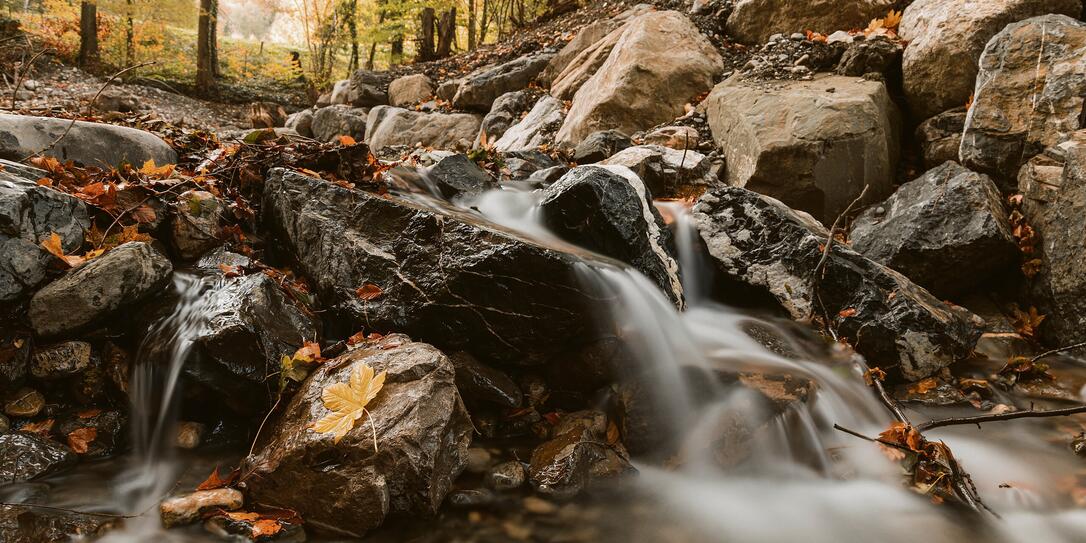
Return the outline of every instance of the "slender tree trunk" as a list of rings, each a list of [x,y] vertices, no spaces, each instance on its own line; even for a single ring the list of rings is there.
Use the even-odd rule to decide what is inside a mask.
[[[203,94],[209,94],[213,92],[215,87],[214,72],[212,66],[213,59],[211,39],[212,11],[214,0],[200,0],[198,24],[196,90]]]
[[[348,4],[347,23],[351,44],[348,72],[352,73],[359,68],[359,48],[357,28],[357,0],[351,0]]]
[[[403,44],[403,34],[401,33],[395,35],[391,42],[390,49],[390,66],[396,66],[401,64],[403,60],[404,49]]]
[[[211,0],[211,6],[209,26],[209,46],[211,58],[210,57],[211,64],[210,64],[213,77],[217,79],[221,76],[221,71],[218,56],[217,38],[218,18],[218,12],[219,0]]]
[[[485,44],[489,23],[488,19],[489,15],[489,8],[492,0],[483,0],[482,9],[482,14],[480,23],[478,40],[477,42],[477,46],[481,46]]]
[[[134,62],[134,41],[133,0],[126,0],[126,5],[127,11],[125,21],[125,66],[131,66]]]
[[[468,11],[467,16],[467,49],[470,51],[476,48],[476,0],[467,0],[467,7]]]
[[[80,26],[80,49],[78,61],[81,66],[87,66],[97,62],[99,57],[97,18],[96,2],[92,1],[84,1],[81,3]]]
[[[435,51],[434,41],[435,19],[435,10],[431,7],[424,7],[420,13],[420,25],[418,39],[417,61],[422,62],[433,60]]]
[[[436,52],[437,58],[445,58],[450,56],[452,50],[455,45],[456,37],[456,8],[452,7],[443,13],[438,24],[438,40]]]

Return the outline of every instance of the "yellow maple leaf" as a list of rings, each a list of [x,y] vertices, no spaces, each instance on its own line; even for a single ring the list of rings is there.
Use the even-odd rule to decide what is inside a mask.
[[[314,423],[312,429],[319,433],[333,433],[336,445],[354,426],[356,421],[367,413],[365,407],[376,396],[383,386],[386,375],[384,371],[375,376],[373,368],[363,364],[353,370],[348,383],[335,383],[325,387],[322,393],[322,400],[326,408],[333,412]],[[374,428],[374,447],[377,448],[376,432]]]
[[[154,159],[148,159],[140,169],[139,172],[152,178],[164,179],[172,175],[176,166],[172,164],[168,164],[161,166],[156,166]]]

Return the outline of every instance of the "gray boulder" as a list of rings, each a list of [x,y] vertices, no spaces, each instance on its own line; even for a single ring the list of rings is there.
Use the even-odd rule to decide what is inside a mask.
[[[44,437],[32,433],[14,432],[0,435],[0,481],[6,484],[23,482],[57,472],[73,465],[76,461],[76,455],[68,448]]]
[[[245,461],[254,476],[248,479],[250,500],[296,509],[309,524],[357,537],[380,525],[387,515],[434,516],[453,483],[466,464],[473,427],[456,388],[454,368],[444,354],[429,345],[413,342],[404,335],[391,335],[374,344],[350,352],[318,366],[291,401],[268,435],[259,452]],[[337,445],[331,435],[314,433],[310,425],[330,412],[321,401],[322,392],[332,383],[346,383],[359,367],[366,364],[378,373],[386,372],[384,386],[367,406],[367,412]],[[376,451],[372,435],[377,434]]]
[[[285,123],[285,128],[294,129],[300,136],[311,138],[313,137],[312,126],[314,111],[313,109],[306,109],[289,115]]]
[[[299,270],[309,278],[331,313],[354,326],[372,330],[404,330],[450,351],[466,350],[487,363],[538,363],[570,346],[590,339],[595,325],[588,306],[600,302],[586,293],[576,274],[576,258],[525,240],[476,217],[449,210],[445,214],[391,195],[377,196],[283,170],[273,170],[267,180],[263,210],[269,225],[300,264]],[[381,288],[380,296],[362,301],[355,291],[366,282]]]
[[[492,144],[499,140],[509,128],[520,119],[522,113],[528,110],[529,104],[527,91],[512,91],[499,96],[494,102],[491,109],[483,119],[481,124],[479,137],[476,141],[476,147],[481,143],[484,133],[488,144]]]
[[[354,72],[350,77],[349,104],[358,107],[370,107],[389,104],[388,94],[383,88],[382,78],[372,71],[360,69]]]
[[[711,160],[699,152],[691,150],[684,151],[658,145],[638,145],[621,150],[598,164],[602,165],[625,166],[638,175],[645,183],[655,197],[680,197],[691,193],[694,187],[721,184],[710,179]]]
[[[968,357],[982,332],[983,321],[966,310],[945,304],[903,276],[842,245],[834,244],[823,266],[819,269],[829,232],[808,214],[790,209],[779,201],[736,186],[712,190],[701,197],[693,210],[693,220],[719,272],[729,278],[762,290],[774,297],[795,320],[822,319],[867,359],[869,366],[882,368],[892,380],[916,381],[930,375],[960,359]]]
[[[727,183],[774,197],[794,208],[808,212],[828,225],[869,185],[866,202],[877,201],[890,193],[898,157],[898,113],[882,82],[842,76],[820,76],[811,81],[783,82],[769,86],[742,81],[734,77],[717,85],[703,103],[714,138],[727,158]]]
[[[1061,15],[1045,15],[1010,24],[989,41],[980,59],[973,104],[968,113],[960,151],[961,163],[968,168],[990,175],[1004,189],[1011,189],[1020,166],[1045,148],[1065,141],[1082,126],[1082,114],[1086,89],[1086,72],[1082,68],[1082,59],[1086,54],[1086,23]]]
[[[144,299],[164,287],[173,269],[170,261],[156,249],[144,242],[128,242],[72,271],[42,288],[31,299],[28,312],[32,326],[39,335],[52,336],[72,332],[115,315],[120,310]]]
[[[504,152],[502,155],[504,163],[503,173],[507,171],[510,179],[517,180],[528,178],[538,171],[556,167],[565,166],[562,162],[541,151],[534,150]]]
[[[552,144],[554,140],[554,135],[561,126],[565,118],[564,106],[560,101],[548,95],[544,95],[536,103],[526,116],[517,123],[507,129],[502,136],[494,144],[495,149],[502,151],[517,151],[537,149],[542,146]]]
[[[469,75],[463,79],[452,101],[455,108],[488,112],[496,98],[508,92],[527,88],[528,84],[546,67],[553,55],[544,53],[531,56],[523,57],[495,66],[486,68]]]
[[[573,155],[574,161],[581,165],[599,162],[632,145],[630,137],[617,130],[604,130],[591,133],[575,147]]]
[[[866,27],[871,19],[884,17],[895,4],[893,0],[812,0],[804,3],[800,10],[793,0],[738,0],[727,20],[725,28],[729,36],[743,43],[754,44],[763,43],[774,34],[787,35],[808,30],[828,35],[837,30],[847,30]]]
[[[442,159],[430,169],[426,176],[434,185],[439,195],[447,199],[463,196],[470,196],[477,195],[485,191],[499,188],[497,181],[487,172],[483,170],[474,162],[462,154],[456,154]]]
[[[414,146],[418,144],[439,149],[469,148],[478,135],[481,119],[479,115],[459,113],[424,113],[388,106],[379,106],[370,110],[366,125],[365,141],[375,150],[394,145]]]
[[[875,38],[856,41],[849,45],[841,57],[836,69],[836,74],[844,76],[863,76],[870,73],[893,75],[902,55],[902,46],[888,39],[876,37]]]
[[[629,264],[655,282],[674,304],[681,306],[683,297],[673,242],[670,233],[652,202],[652,196],[639,177],[627,168],[620,166],[578,166],[545,189],[539,207],[543,221],[555,234],[572,243]]]
[[[395,79],[389,86],[389,105],[401,107],[412,105],[429,99],[434,93],[434,87],[432,81],[424,74],[414,74]]]
[[[970,171],[953,162],[948,162],[927,172],[919,178],[903,185],[886,201],[865,211],[854,221],[850,239],[852,247],[869,258],[900,272],[913,281],[940,297],[949,297],[977,288],[998,272],[1006,270],[1016,259],[1017,250],[998,189],[988,176]]]
[[[80,248],[84,240],[84,232],[91,225],[84,202],[75,197],[37,184],[36,179],[46,176],[46,172],[1,161],[4,170],[0,170],[0,302],[10,302],[25,295],[44,280],[53,257],[39,246],[55,232],[60,236],[63,250],[69,252]]]
[[[349,136],[360,142],[365,138],[367,125],[368,110],[339,104],[319,109],[313,115],[310,127],[313,138],[325,142],[334,141],[340,136]]]
[[[139,166],[152,159],[158,165],[177,163],[177,153],[165,142],[151,133],[131,128],[77,120],[73,126],[67,119],[0,114],[0,159],[19,161],[48,148],[45,154],[63,161],[71,160],[90,166],[120,167],[124,162]],[[59,138],[68,129],[71,124],[71,128],[65,137]]]
[[[916,139],[920,146],[924,162],[924,167],[928,169],[934,168],[948,161],[957,161],[967,114],[965,106],[943,112],[924,121],[918,126],[915,133]]]

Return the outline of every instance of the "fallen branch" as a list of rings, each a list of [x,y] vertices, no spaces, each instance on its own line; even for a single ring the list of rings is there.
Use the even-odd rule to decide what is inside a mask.
[[[119,514],[84,511],[59,507],[27,503],[22,503],[0,502],[0,506],[5,506],[22,507],[44,509],[54,511],[76,514],[111,518],[124,519],[137,518],[139,515],[123,515]]]
[[[1030,363],[1035,362],[1049,356],[1073,350],[1086,347],[1086,342],[1083,342],[1061,347],[1043,352],[1031,358]]]
[[[963,417],[955,417],[943,419],[931,420],[916,426],[917,431],[923,431],[936,428],[949,426],[979,424],[986,422],[992,422],[1023,418],[1041,418],[1067,416],[1086,413],[1086,404],[1068,408],[1048,410],[1036,410],[1032,409],[1021,411],[1004,413]]]
[[[816,277],[821,278],[822,271],[828,259],[834,240],[835,233],[839,226],[840,221],[851,212],[854,206],[862,200],[866,194],[870,185],[865,185],[858,197],[851,202],[836,218],[829,231],[829,235],[826,243],[824,247],[823,254],[814,271]]]

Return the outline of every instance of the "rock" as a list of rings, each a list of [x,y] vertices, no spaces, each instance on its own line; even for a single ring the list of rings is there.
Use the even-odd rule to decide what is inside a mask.
[[[491,452],[486,449],[479,447],[471,447],[467,450],[466,459],[466,464],[465,471],[469,473],[480,474],[484,473],[495,463],[494,456]]]
[[[449,199],[465,196],[475,196],[489,190],[498,189],[499,185],[492,175],[482,169],[474,162],[462,154],[456,154],[443,159],[430,169],[426,177],[435,185],[440,196]]]
[[[281,356],[293,354],[306,340],[317,340],[318,328],[314,317],[297,302],[288,297],[274,280],[261,272],[228,280],[222,288],[214,291],[206,309],[207,325],[192,339],[203,356],[184,366],[183,372],[190,379],[222,395],[237,412],[250,413],[263,409],[268,398],[266,382],[278,376]]]
[[[463,81],[462,79],[453,79],[442,82],[437,88],[436,97],[447,102],[451,102],[455,96],[458,89]]]
[[[533,496],[526,496],[522,502],[524,510],[531,514],[542,515],[550,515],[559,511],[559,507],[552,502]]]
[[[211,490],[198,490],[189,494],[169,498],[160,503],[160,512],[163,525],[168,528],[197,522],[203,513],[217,508],[229,511],[240,509],[244,504],[244,497],[240,491],[232,488],[220,488]]]
[[[557,436],[563,434],[573,431],[587,431],[593,438],[606,440],[606,436],[608,425],[607,415],[604,412],[596,410],[583,410],[564,414],[554,427],[552,433]]]
[[[573,146],[596,130],[618,129],[628,133],[654,126],[684,113],[684,106],[696,96],[708,90],[723,70],[722,58],[688,18],[675,11],[648,12],[633,19],[625,28],[607,59],[595,74],[578,90],[556,140]]]
[[[643,143],[649,145],[656,145],[678,150],[692,150],[697,148],[700,138],[698,131],[695,128],[687,126],[667,126],[652,130],[642,138]]]
[[[470,146],[477,136],[481,122],[481,117],[473,114],[421,113],[388,106],[380,106],[372,109],[367,120],[365,140],[375,150],[388,146],[397,145],[413,146],[417,144],[438,149],[453,149],[459,147]]]
[[[27,294],[45,279],[47,270],[54,258],[43,250],[39,244],[55,233],[61,237],[61,247],[67,252],[75,251],[83,245],[85,231],[90,227],[90,221],[84,202],[72,196],[35,183],[36,179],[46,176],[45,171],[28,168],[25,176],[19,174],[5,161],[0,163],[4,169],[0,171],[0,302],[11,302]]]
[[[915,137],[920,146],[924,161],[924,167],[928,169],[934,168],[948,161],[957,161],[967,113],[965,107],[959,107],[939,114],[924,121],[917,127]]]
[[[119,112],[126,113],[141,110],[139,98],[120,89],[107,89],[95,98],[94,94],[88,95],[85,99],[93,99],[92,106],[100,111],[107,112]]]
[[[466,214],[438,212],[391,195],[377,196],[283,170],[272,170],[266,183],[263,211],[273,231],[281,235],[285,249],[295,255],[301,272],[309,277],[331,313],[368,330],[402,330],[424,337],[450,351],[466,350],[487,363],[514,362],[521,364],[539,362],[571,343],[589,340],[593,329],[586,294],[575,274],[576,258],[535,244]],[[360,300],[354,290],[367,281],[378,286],[383,294],[370,301]]]
[[[400,107],[412,105],[425,101],[431,97],[434,93],[434,87],[430,78],[423,74],[414,74],[400,77],[396,79],[390,84],[388,93],[390,105]]]
[[[604,130],[591,133],[584,140],[577,144],[573,154],[574,161],[581,165],[599,162],[632,145],[632,142],[628,136],[617,130]]]
[[[389,104],[389,98],[387,93],[382,88],[382,78],[374,72],[360,69],[354,72],[351,76],[350,80],[349,103],[356,107],[371,107]]]
[[[206,426],[200,423],[188,421],[183,421],[177,424],[177,430],[174,443],[176,447],[183,449],[190,450],[198,448],[203,442],[206,431]]]
[[[625,25],[616,28],[576,55],[562,71],[557,73],[551,85],[550,93],[555,97],[561,100],[571,100],[584,84],[595,75],[608,59],[626,28]]]
[[[619,24],[612,19],[604,19],[595,21],[581,28],[575,37],[563,46],[551,59],[538,77],[539,81],[545,85],[551,85],[562,72],[586,49],[592,46],[612,32]]]
[[[843,54],[836,69],[838,75],[859,77],[870,73],[891,74],[895,75],[894,79],[900,81],[895,72],[900,72],[897,67],[902,55],[902,46],[887,39],[879,37],[851,43]]]
[[[9,419],[4,415],[0,414],[0,434],[4,434],[9,432],[11,428]]]
[[[275,102],[271,102],[263,101],[250,104],[250,109],[249,118],[252,128],[256,129],[275,128],[281,128],[285,126],[287,115],[286,111],[283,106]]]
[[[727,180],[729,184],[749,189],[779,199],[790,206],[810,213],[828,225],[869,185],[866,202],[878,201],[889,194],[898,157],[898,114],[882,82],[839,76],[821,76],[811,81],[784,82],[769,88],[732,78],[718,85],[703,102],[713,136],[727,157]]]
[[[732,279],[768,291],[795,320],[807,320],[829,316],[831,326],[874,366],[885,370],[891,379],[913,381],[926,377],[957,360],[968,356],[980,335],[983,321],[962,308],[946,305],[901,275],[864,257],[848,247],[835,243],[824,265],[819,269],[828,232],[807,214],[791,210],[778,201],[741,188],[725,187],[705,193],[694,208],[692,218],[719,272]],[[817,271],[824,277],[817,285],[814,279]],[[816,288],[821,304],[815,301]]]
[[[968,113],[960,151],[961,163],[968,168],[990,175],[1004,190],[1011,187],[1021,165],[1046,147],[1061,143],[1080,127],[1086,88],[1086,73],[1081,68],[1081,61],[1086,52],[1086,23],[1061,15],[1045,15],[1009,25],[991,39],[981,56],[973,104]]]
[[[738,0],[726,22],[725,28],[727,35],[740,42],[749,44],[764,43],[775,34],[810,31],[828,34],[836,30],[847,30],[855,28],[865,28],[872,19],[884,17],[895,4],[893,0],[813,0],[804,4],[802,9],[796,9],[796,5],[790,0]]]
[[[5,400],[4,413],[12,417],[19,417],[30,418],[38,415],[44,407],[45,403],[44,396],[35,389],[25,387],[8,394]]]
[[[68,444],[74,447],[71,436],[78,436],[92,429],[91,438],[85,441],[85,448],[76,450],[81,458],[103,458],[114,453],[122,441],[122,435],[127,427],[127,417],[119,411],[113,410],[104,411],[96,409],[92,410],[72,412],[64,417],[54,431],[61,436],[68,436]]]
[[[521,487],[526,482],[527,476],[527,471],[524,465],[518,461],[509,461],[497,465],[491,468],[485,476],[484,483],[490,488],[499,492],[515,490]]]
[[[178,196],[171,224],[172,241],[178,255],[185,260],[193,260],[222,243],[220,239],[221,221],[226,208],[215,196],[208,192],[200,190],[189,190]]]
[[[526,116],[517,123],[507,129],[501,137],[494,144],[494,148],[500,151],[510,151],[533,150],[553,142],[553,135],[561,126],[565,118],[563,103],[548,95],[543,95]]]
[[[711,161],[704,155],[694,150],[682,151],[657,145],[640,145],[627,148],[600,162],[600,165],[627,167],[641,178],[655,197],[681,197],[690,193],[692,187],[719,184],[710,178]]]
[[[42,288],[31,299],[28,314],[35,331],[42,336],[53,336],[75,331],[113,316],[120,310],[138,302],[165,286],[172,271],[170,261],[156,249],[144,242],[128,242],[72,271]]]
[[[0,395],[21,384],[28,372],[31,349],[30,333],[25,330],[19,330],[8,328],[0,332]]]
[[[152,159],[158,165],[177,163],[177,156],[174,150],[162,140],[148,132],[126,127],[81,121],[76,121],[63,139],[52,145],[73,123],[66,119],[0,114],[0,158],[17,161],[48,148],[43,154],[65,161],[70,160],[87,165],[120,168],[124,162],[139,166]]]
[[[636,472],[627,460],[586,432],[570,431],[540,445],[533,451],[528,469],[530,482],[537,491],[543,494],[564,498],[573,497],[593,481]]]
[[[466,462],[467,450],[471,440],[472,425],[454,385],[454,369],[446,357],[435,348],[400,335],[390,335],[370,346],[352,351],[318,366],[302,386],[269,433],[270,437],[257,455],[245,461],[255,475],[249,481],[249,497],[257,502],[293,508],[311,525],[332,527],[357,537],[382,523],[386,515],[434,516]],[[320,401],[323,389],[333,383],[346,382],[353,371],[364,364],[379,372],[387,372],[383,388],[367,406],[368,414],[336,445],[331,435],[314,433],[309,426],[329,412]],[[374,450],[372,431],[378,435],[378,448]]]
[[[0,435],[0,480],[7,484],[24,482],[36,478],[55,473],[71,466],[76,462],[76,455],[66,447],[36,434],[21,432],[14,432]]]
[[[904,89],[910,108],[919,118],[926,118],[948,109],[965,105],[973,91],[978,71],[978,61],[989,40],[1009,24],[1045,14],[1062,14],[1076,17],[1082,14],[1082,0],[991,0],[980,3],[969,0],[917,0],[904,9],[898,32],[909,43],[903,58]],[[1032,53],[1020,53],[1036,60],[1036,47]],[[1028,96],[1015,98],[1028,102]]]
[[[285,123],[285,127],[295,130],[298,134],[304,137],[313,138],[312,126],[312,122],[315,114],[313,109],[306,109],[289,115]]]
[[[543,70],[552,57],[544,53],[520,58],[495,66],[482,69],[465,77],[452,100],[453,106],[459,109],[489,111],[496,98],[508,92],[527,88],[529,83]]]
[[[941,298],[975,289],[1016,261],[1017,247],[1012,235],[999,190],[987,176],[970,171],[953,162],[947,162],[913,181],[904,184],[886,201],[864,212],[854,221],[850,239],[852,248],[877,262],[896,270]]]
[[[576,245],[628,263],[656,283],[671,301],[681,306],[683,297],[672,238],[656,208],[652,204],[652,196],[639,177],[627,168],[619,166],[577,166],[545,190],[539,208],[543,221],[556,235]]]
[[[27,505],[0,505],[0,541],[7,543],[67,543],[71,541],[87,541],[96,540],[102,535],[110,530],[117,521],[105,516],[55,511]]]
[[[510,179],[516,180],[528,178],[537,171],[557,167],[564,167],[563,163],[553,158],[549,155],[541,151],[532,150],[504,152],[502,156],[506,167],[503,170],[508,170]]]
[[[562,165],[560,166],[555,166],[533,172],[526,181],[540,186],[546,186],[555,182],[568,172],[570,168],[566,166]]]
[[[30,372],[35,378],[47,380],[69,377],[78,373],[89,367],[91,360],[91,344],[81,341],[69,341],[35,348],[30,365]]]
[[[351,90],[351,83],[349,79],[336,81],[333,85],[333,88],[329,97],[328,104],[326,105],[347,105],[351,102],[351,98],[350,94]]]
[[[501,406],[511,408],[521,407],[523,399],[521,391],[515,382],[505,373],[482,363],[466,352],[453,353],[449,358],[455,369],[455,381],[460,394],[466,402],[487,402]]]
[[[497,501],[497,497],[494,492],[486,489],[465,489],[461,490],[454,490],[448,494],[447,501],[452,507],[470,509],[474,509],[490,507]]]
[[[476,141],[476,147],[480,147],[484,133],[488,144],[492,144],[499,140],[504,134],[520,117],[522,113],[528,109],[528,91],[512,91],[499,96],[494,102],[490,111],[482,120],[479,136]]]
[[[332,105],[316,111],[313,115],[311,123],[311,136],[319,141],[335,141],[341,136],[349,136],[359,142],[365,138],[367,129],[367,110],[360,108],[355,108],[348,105]]]

